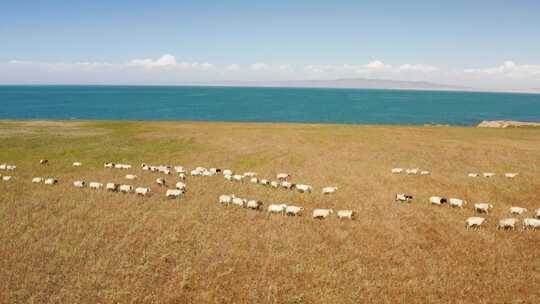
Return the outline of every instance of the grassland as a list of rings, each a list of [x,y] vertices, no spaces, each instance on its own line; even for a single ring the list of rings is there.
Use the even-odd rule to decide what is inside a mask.
[[[509,216],[507,210],[512,204],[532,210],[540,206],[540,129],[486,129],[451,127],[413,127],[283,124],[138,122],[16,122],[0,121],[0,163],[15,163],[18,167],[11,182],[0,182],[0,300],[5,303],[486,303],[540,303],[540,232],[508,232],[495,230],[496,219]],[[310,195],[228,182],[221,177],[187,178],[188,192],[181,200],[168,200],[153,182],[157,175],[141,171],[137,166],[143,163],[230,168],[240,172],[253,171],[270,178],[280,171],[291,172],[294,181],[312,184],[316,191]],[[224,193],[260,199],[267,203],[284,201],[310,208],[325,207],[357,210],[360,216],[354,221],[314,221],[308,216],[297,218],[269,216],[265,213],[221,206],[216,203],[217,196]],[[147,198],[73,188],[72,181],[81,178],[91,181],[122,181],[126,171],[102,169],[105,161],[131,163],[140,178],[133,185],[151,185],[155,194]],[[464,229],[464,219],[473,214],[470,206],[462,210],[432,207],[426,202],[431,194],[463,198],[471,202],[488,201],[496,205],[486,229],[471,232]],[[388,172],[394,166],[423,168],[433,171],[431,176],[395,176]],[[29,182],[33,176],[55,176],[61,181],[57,186],[33,185]],[[415,201],[408,206],[392,202],[396,191],[415,194]],[[499,177],[472,179],[465,175],[469,172],[499,172]],[[321,196],[320,187],[337,184],[340,188],[334,196]],[[518,178],[511,181],[500,176],[503,172],[521,172]],[[71,168],[72,161],[83,161],[83,168]],[[49,158],[50,166],[39,166],[40,158]]]

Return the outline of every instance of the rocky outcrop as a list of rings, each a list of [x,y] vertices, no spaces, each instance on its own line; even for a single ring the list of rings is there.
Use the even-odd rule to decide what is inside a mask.
[[[478,123],[477,127],[498,128],[519,127],[540,127],[540,123],[530,122],[511,121],[507,120],[501,120],[497,121],[482,121],[479,125]]]

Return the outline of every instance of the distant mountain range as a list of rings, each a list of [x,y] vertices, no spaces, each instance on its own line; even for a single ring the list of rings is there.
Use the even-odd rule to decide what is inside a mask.
[[[343,88],[366,89],[393,89],[416,90],[462,90],[469,91],[475,89],[462,86],[456,86],[420,81],[406,81],[382,79],[373,79],[356,78],[352,79],[318,80],[301,80],[279,81],[226,81],[203,83],[209,85],[238,86],[269,87],[287,87],[310,88]]]

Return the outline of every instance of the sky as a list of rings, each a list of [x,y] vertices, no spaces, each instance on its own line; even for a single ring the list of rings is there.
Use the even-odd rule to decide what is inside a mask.
[[[423,81],[490,89],[519,89],[540,88],[540,1],[483,1],[413,1],[316,1],[233,1],[80,1],[0,0],[0,84],[176,84],[211,81],[253,81],[359,78]]]

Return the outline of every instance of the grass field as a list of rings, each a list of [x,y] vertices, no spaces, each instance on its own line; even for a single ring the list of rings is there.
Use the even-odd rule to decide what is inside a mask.
[[[496,219],[509,216],[508,208],[514,205],[529,208],[529,214],[540,205],[540,129],[483,129],[479,128],[282,124],[142,122],[18,122],[0,121],[0,162],[17,164],[13,181],[0,183],[0,300],[4,303],[442,303],[540,303],[540,231],[496,231]],[[188,192],[180,200],[168,200],[153,181],[160,175],[141,171],[140,163],[229,168],[238,172],[255,171],[262,177],[273,177],[280,172],[290,172],[293,181],[313,185],[315,193],[305,194],[229,182],[222,177],[187,177]],[[217,197],[224,192],[261,200],[267,204],[282,201],[306,207],[307,215],[297,218],[276,216],[217,204]],[[133,186],[151,186],[154,195],[145,198],[72,187],[73,180],[128,182],[122,178],[128,172],[140,176]],[[463,220],[473,215],[472,203],[489,200],[495,207],[486,227],[477,231],[466,231]],[[355,221],[338,221],[335,217],[322,221],[311,220],[309,210],[318,207],[357,210],[359,215]],[[463,210],[429,206],[427,198],[432,194],[467,199],[470,204]],[[390,170],[393,166],[416,167],[432,171],[432,176],[391,175]],[[33,176],[55,176],[61,182],[55,186],[35,185],[30,183]],[[102,168],[105,161],[132,163],[133,170],[109,170]],[[405,192],[416,196],[412,205],[402,205],[393,201],[396,192]],[[498,172],[495,178],[467,178],[467,172]],[[334,196],[320,195],[321,187],[334,185],[340,188]],[[519,176],[511,181],[502,177],[503,172],[520,172]],[[72,161],[83,161],[83,168],[72,168]],[[42,157],[51,161],[47,167],[38,164]],[[169,183],[178,181],[173,177],[166,177]]]

